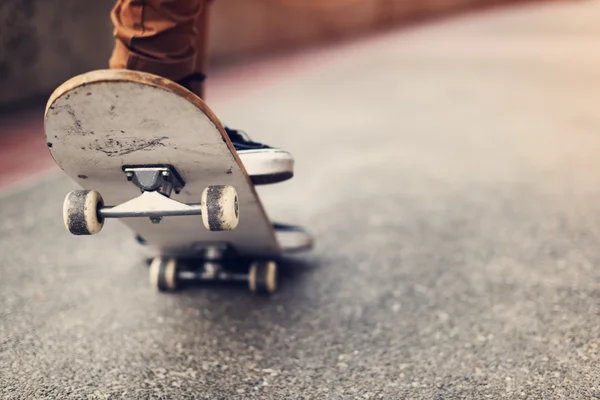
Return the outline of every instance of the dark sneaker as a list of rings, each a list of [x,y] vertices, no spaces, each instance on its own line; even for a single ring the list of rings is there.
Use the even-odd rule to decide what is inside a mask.
[[[262,185],[276,183],[284,181],[293,177],[294,160],[291,154],[283,150],[271,147],[264,144],[252,141],[245,132],[224,127],[227,133],[249,175],[252,182],[256,185]],[[176,82],[196,94],[198,93],[193,90],[195,86],[201,86],[207,77],[200,73],[195,73]]]
[[[252,181],[256,185],[260,185],[276,183],[284,181],[293,177],[294,160],[292,156],[289,152],[260,143],[251,140],[249,136],[243,131],[239,130],[235,130],[225,127],[225,129]]]

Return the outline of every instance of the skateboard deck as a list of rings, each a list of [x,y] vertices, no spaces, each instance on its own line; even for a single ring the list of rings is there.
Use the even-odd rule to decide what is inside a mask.
[[[63,209],[66,227],[74,234],[96,234],[108,218],[118,218],[160,254],[151,265],[152,282],[161,289],[172,289],[177,286],[178,260],[218,253],[233,252],[236,256],[261,260],[269,260],[284,252],[252,182],[219,120],[202,100],[181,86],[155,75],[130,70],[100,70],[86,73],[70,79],[56,89],[48,101],[45,114],[45,132],[48,149],[57,165],[83,189],[68,194]],[[260,282],[265,286],[273,279],[274,264],[272,260],[252,266],[249,279],[253,291]],[[233,275],[215,269],[214,262],[211,271],[198,272],[215,279],[219,274],[224,279]]]

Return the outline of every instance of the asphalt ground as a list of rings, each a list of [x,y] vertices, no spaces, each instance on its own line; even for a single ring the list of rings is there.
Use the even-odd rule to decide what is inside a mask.
[[[262,75],[239,95],[220,96],[211,105],[227,125],[247,130],[254,138],[291,151],[296,158],[296,177],[289,182],[260,189],[270,215],[277,220],[301,224],[315,235],[316,248],[284,266],[280,291],[269,298],[253,296],[244,286],[214,285],[189,288],[177,294],[159,294],[148,285],[147,268],[135,252],[133,236],[121,225],[111,220],[98,237],[71,237],[62,225],[61,208],[64,195],[76,186],[54,170],[17,189],[4,190],[0,204],[0,398],[172,399],[369,399],[600,398],[600,245],[600,112],[600,57],[597,1],[532,5],[469,15],[380,35],[353,44],[320,50],[281,65],[277,75]]]

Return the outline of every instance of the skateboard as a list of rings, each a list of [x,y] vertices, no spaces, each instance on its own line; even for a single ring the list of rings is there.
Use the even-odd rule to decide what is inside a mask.
[[[281,241],[265,211],[253,183],[219,120],[202,100],[180,85],[152,74],[126,70],[96,70],[71,78],[56,89],[47,102],[44,125],[47,147],[55,162],[80,188],[67,194],[63,204],[63,220],[68,231],[74,235],[93,235],[99,233],[109,217],[119,219],[156,254],[150,261],[150,283],[160,291],[174,291],[190,281],[244,281],[255,293],[273,293],[277,288],[277,259],[285,253],[306,250],[312,247],[312,240],[299,246]]]

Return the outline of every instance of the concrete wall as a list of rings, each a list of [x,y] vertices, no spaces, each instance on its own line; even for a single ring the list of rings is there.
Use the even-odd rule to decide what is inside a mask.
[[[59,84],[73,75],[93,69],[105,68],[112,46],[112,26],[108,15],[114,0],[0,0],[0,109],[40,96],[45,97]],[[210,58],[213,62],[284,49],[295,48],[360,32],[417,18],[496,3],[507,3],[515,0],[216,0],[212,6],[210,50]]]
[[[379,27],[387,26],[434,15],[438,15],[451,11],[465,9],[497,3],[508,3],[512,0],[346,0],[216,0],[213,7],[211,34],[212,32],[211,50],[213,59],[228,59],[229,57],[301,46],[358,34]]]
[[[45,95],[59,83],[80,72],[104,66],[112,45],[110,21],[106,18],[111,6],[110,1],[102,0],[89,1],[75,0],[0,0],[0,107],[41,95]]]

